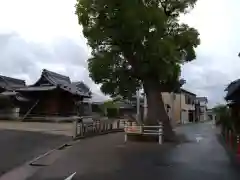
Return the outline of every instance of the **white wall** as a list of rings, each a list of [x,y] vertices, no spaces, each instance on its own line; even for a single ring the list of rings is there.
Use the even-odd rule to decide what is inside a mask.
[[[182,119],[181,117],[182,120],[182,124],[186,124],[190,122],[189,121],[188,111],[182,111],[181,115]]]

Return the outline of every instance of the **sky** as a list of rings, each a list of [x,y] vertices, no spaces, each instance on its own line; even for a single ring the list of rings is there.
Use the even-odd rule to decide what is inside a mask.
[[[28,84],[34,83],[40,76],[42,69],[44,68],[70,76],[72,81],[77,81],[82,80],[91,88],[94,93],[94,98],[97,102],[108,98],[102,94],[100,90],[100,86],[95,84],[89,77],[87,66],[87,60],[90,55],[90,48],[86,45],[87,41],[83,36],[82,31],[75,14],[75,0],[0,0],[0,74],[17,78],[25,79]],[[187,23],[191,26],[195,27],[200,32],[201,45],[196,49],[197,55],[196,60],[183,65],[182,70],[182,77],[187,80],[184,88],[200,96],[206,96],[209,100],[209,106],[213,106],[220,103],[223,103],[225,94],[224,90],[228,83],[240,77],[240,58],[237,56],[240,51],[240,21],[240,13],[238,13],[240,6],[240,0],[198,0],[194,9],[187,15],[181,17],[181,21]]]

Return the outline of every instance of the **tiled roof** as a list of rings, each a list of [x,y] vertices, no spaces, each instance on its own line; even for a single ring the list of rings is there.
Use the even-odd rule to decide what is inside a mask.
[[[54,85],[65,84],[70,84],[71,82],[69,77],[67,76],[62,75],[48,70],[44,69],[42,73],[42,76],[46,78],[48,81]]]
[[[232,94],[238,90],[240,86],[240,79],[236,80],[230,83],[226,89],[224,90],[227,91],[226,99],[228,100]]]
[[[13,90],[20,87],[24,87],[25,85],[25,81],[23,80],[13,78],[9,77],[3,76],[0,75],[0,87],[1,87],[7,90]]]
[[[17,89],[16,91],[20,92],[33,91],[47,91],[51,90],[56,89],[57,86],[32,86],[28,87],[25,87]]]
[[[60,87],[60,88],[73,94],[76,95],[87,97],[91,97],[91,96],[90,94],[83,91],[80,91],[82,90],[78,88],[73,84],[63,84],[58,86]]]
[[[35,91],[33,90],[40,91],[44,91],[51,90],[55,88],[60,88],[65,91],[67,91],[72,94],[82,96],[89,97],[91,96],[91,92],[89,88],[82,82],[79,82],[71,83],[71,81],[69,77],[44,69],[42,72],[41,78],[33,85],[29,87],[20,89],[19,91]]]
[[[19,92],[13,91],[6,91],[1,93],[0,92],[0,97],[5,97],[3,98],[10,97],[14,97],[15,98],[19,101],[31,101],[25,97],[22,96]]]
[[[78,90],[84,93],[89,95],[90,97],[92,94],[92,93],[89,87],[81,81],[79,82],[73,82],[72,85],[76,86]]]

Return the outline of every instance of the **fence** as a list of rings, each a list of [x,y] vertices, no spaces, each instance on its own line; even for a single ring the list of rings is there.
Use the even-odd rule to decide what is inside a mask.
[[[73,137],[74,139],[81,138],[89,136],[93,136],[95,135],[108,133],[113,132],[119,132],[124,130],[124,122],[120,120],[92,120],[91,117],[82,117],[82,118],[73,122],[73,129],[74,129],[73,133]],[[85,119],[89,119],[90,120],[87,120]]]
[[[136,134],[143,135],[154,136],[158,136],[158,143],[161,144],[162,144],[163,127],[161,121],[158,126],[150,126],[142,125],[138,125],[134,122],[127,122],[125,125],[124,129],[125,133],[125,142],[127,142],[128,138],[128,134]]]
[[[235,133],[231,130],[227,128],[222,128],[222,134],[226,143],[226,144],[236,155],[240,156],[240,134],[237,134]]]

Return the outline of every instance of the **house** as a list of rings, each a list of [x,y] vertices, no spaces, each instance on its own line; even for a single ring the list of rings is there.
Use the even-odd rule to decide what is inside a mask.
[[[2,76],[0,74],[0,118],[3,119],[14,119],[18,117],[19,109],[17,102],[27,100],[25,99],[15,91],[17,88],[24,87],[26,86],[25,81],[20,79],[10,78],[12,77]]]
[[[196,110],[196,103],[195,105],[196,99],[196,94],[181,88],[178,92],[173,93],[165,92],[161,92],[162,96],[165,107],[165,109],[168,115],[171,122],[172,126],[176,126],[176,124],[185,124],[191,122],[195,122],[197,121],[197,117],[199,116]],[[147,111],[147,103],[143,103],[140,99],[140,103],[144,108],[144,117],[146,117]]]
[[[37,82],[34,85],[18,88],[15,91],[19,93],[24,97],[30,100],[30,101],[22,103],[21,104],[20,112],[23,116],[23,118],[30,117],[38,117],[36,118],[45,117],[57,116],[60,117],[66,117],[73,116],[78,114],[78,102],[83,100],[85,98],[91,98],[91,93],[88,87],[84,83],[80,82],[76,82],[72,83],[69,77],[60,74],[44,69],[42,72],[41,76]]]
[[[196,94],[193,93],[189,91],[182,89],[181,90],[181,119],[180,123],[184,124],[187,123],[192,122],[196,122],[198,117],[198,113],[196,107]]]
[[[200,112],[199,121],[204,121],[208,120],[208,115],[207,111],[208,109],[207,107],[208,101],[207,97],[197,97],[197,102],[198,102],[200,107],[198,108],[200,108]]]
[[[239,120],[240,118],[240,79],[237,79],[229,84],[225,90],[227,93],[225,98],[228,103],[229,108],[231,113],[232,118],[236,120],[236,122],[240,122]],[[240,126],[240,125],[236,125],[239,126]]]
[[[214,125],[216,122],[216,116],[217,116],[213,109],[209,109],[207,110],[208,120],[209,120],[213,122]]]
[[[174,93],[170,93],[166,92],[162,93],[162,95],[166,110],[168,114],[170,119],[172,120],[172,124],[173,126],[177,124],[185,124],[191,122],[196,122],[197,114],[195,106],[196,96],[196,94],[181,88],[179,92]]]

